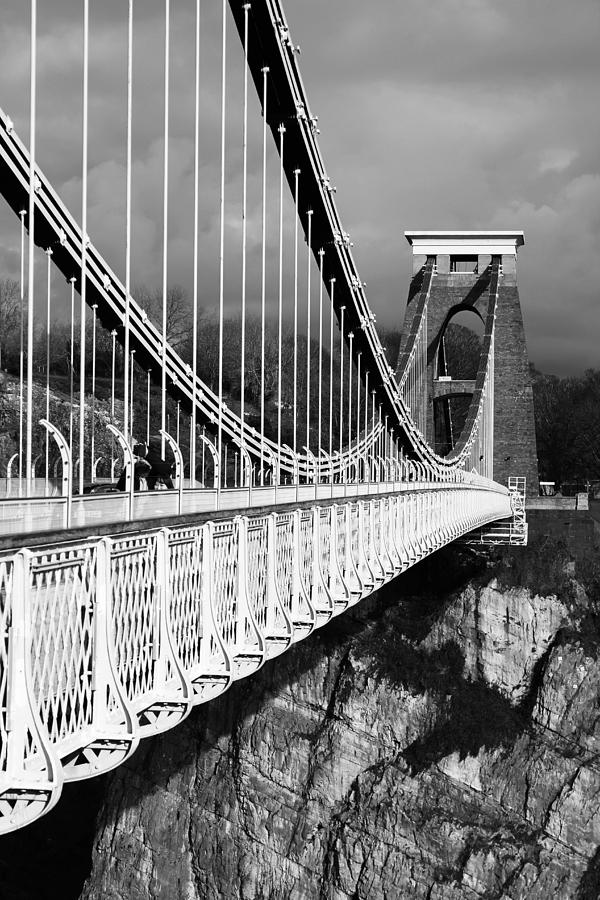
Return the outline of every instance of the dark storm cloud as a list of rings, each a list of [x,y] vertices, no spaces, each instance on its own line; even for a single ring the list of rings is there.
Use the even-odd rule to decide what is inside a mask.
[[[531,357],[543,369],[564,373],[600,365],[600,253],[600,119],[597,115],[599,72],[600,5],[595,0],[506,2],[476,0],[345,2],[308,0],[287,5],[293,38],[303,46],[301,60],[312,108],[320,115],[323,148],[348,230],[355,236],[355,253],[381,321],[401,322],[409,268],[407,251],[401,266],[397,262],[405,228],[524,228],[527,242],[519,257],[519,275]]]

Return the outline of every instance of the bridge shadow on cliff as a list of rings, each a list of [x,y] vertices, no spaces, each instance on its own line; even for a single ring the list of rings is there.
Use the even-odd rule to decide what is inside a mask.
[[[546,659],[539,660],[529,695],[518,708],[481,680],[466,678],[464,652],[452,638],[435,642],[435,630],[446,614],[454,593],[470,582],[490,580],[489,557],[453,545],[424,561],[278,658],[265,664],[254,676],[235,683],[222,697],[195,709],[185,722],[167,733],[143,741],[132,758],[112,774],[65,786],[61,801],[52,812],[28,828],[3,838],[0,844],[0,900],[77,900],[90,870],[97,823],[114,828],[114,817],[153,794],[159,795],[179,773],[194,772],[199,755],[212,752],[223,738],[227,739],[228,757],[224,764],[235,770],[239,766],[242,730],[272,699],[287,691],[325,659],[336,660],[340,670],[350,654],[362,660],[372,678],[417,694],[435,695],[437,714],[428,731],[400,752],[415,774],[457,751],[459,756],[476,755],[481,748],[508,747],[528,726],[532,706]]]
[[[464,675],[465,657],[457,643],[450,641],[432,651],[422,650],[400,642],[397,650],[401,655],[390,672],[390,665],[384,665],[380,671],[385,673],[390,682],[416,693],[428,692],[438,696],[440,714],[438,720],[429,731],[406,748],[402,754],[414,775],[456,752],[461,759],[477,755],[480,750],[512,745],[517,737],[527,726],[527,717],[521,708],[516,708],[500,693],[482,682],[467,680]]]
[[[497,690],[476,677],[471,679],[465,672],[466,657],[458,642],[450,639],[434,644],[428,639],[445,613],[454,593],[468,582],[486,580],[487,561],[484,556],[455,548],[432,556],[420,572],[418,566],[402,586],[403,602],[391,604],[375,628],[365,630],[358,640],[357,649],[369,660],[368,671],[371,676],[416,695],[430,694],[436,698],[438,715],[430,728],[401,753],[414,775],[457,751],[460,758],[477,755],[480,750],[511,745],[528,724],[538,681],[535,670],[530,691],[522,703],[516,706]],[[540,669],[545,665],[545,657],[537,662]]]

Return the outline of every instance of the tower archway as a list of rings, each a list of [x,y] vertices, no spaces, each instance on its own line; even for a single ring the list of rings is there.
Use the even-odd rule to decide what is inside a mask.
[[[432,407],[434,448],[439,455],[445,456],[454,450],[460,440],[467,421],[474,392],[475,381],[481,364],[484,342],[485,324],[479,310],[460,304],[450,310],[440,331],[434,361],[434,391]]]

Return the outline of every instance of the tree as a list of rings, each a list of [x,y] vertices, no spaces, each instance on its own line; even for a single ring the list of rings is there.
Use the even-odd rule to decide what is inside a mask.
[[[447,374],[456,379],[472,380],[476,378],[479,367],[482,345],[481,341],[478,335],[468,327],[451,322],[447,327],[443,336],[443,346],[440,361],[445,363],[445,372],[440,371],[439,374]]]
[[[11,278],[0,279],[0,370],[6,368],[13,372],[18,372],[20,346],[21,304],[19,283]]]
[[[191,304],[188,295],[180,285],[172,285],[167,288],[166,333],[167,342],[178,351],[188,340],[191,328],[192,314]],[[162,290],[149,288],[143,285],[134,287],[133,294],[138,304],[144,309],[155,326],[162,332],[163,302]]]
[[[260,405],[262,374],[262,345],[261,322],[259,316],[252,316],[247,320],[246,331],[246,386],[249,392],[250,398],[256,405]],[[272,401],[277,399],[278,376],[278,354],[277,333],[273,325],[265,328],[264,381],[264,391],[266,401]]]
[[[537,445],[540,475],[543,480],[555,481],[558,485],[566,481],[583,481],[600,479],[600,370],[588,370],[581,376],[562,379],[532,370]]]

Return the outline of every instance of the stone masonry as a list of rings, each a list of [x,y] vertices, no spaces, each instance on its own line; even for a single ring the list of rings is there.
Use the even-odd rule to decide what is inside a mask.
[[[490,299],[489,290],[492,259],[501,264],[494,336],[495,353],[494,366],[494,480],[505,484],[509,476],[526,476],[528,496],[538,496],[539,488],[532,387],[517,281],[517,247],[523,244],[522,232],[445,232],[406,232],[406,236],[413,249],[413,274],[403,327],[403,343],[410,333],[420,296],[419,285],[427,258],[435,257],[436,267],[427,308],[428,370],[428,396],[423,400],[427,405],[428,438],[433,444],[433,399],[458,393],[453,383],[436,381],[438,349],[447,326],[456,313],[463,310],[470,310],[477,314],[485,325]],[[451,272],[453,259],[466,257],[477,260],[476,272]],[[461,394],[467,383],[461,383]]]

